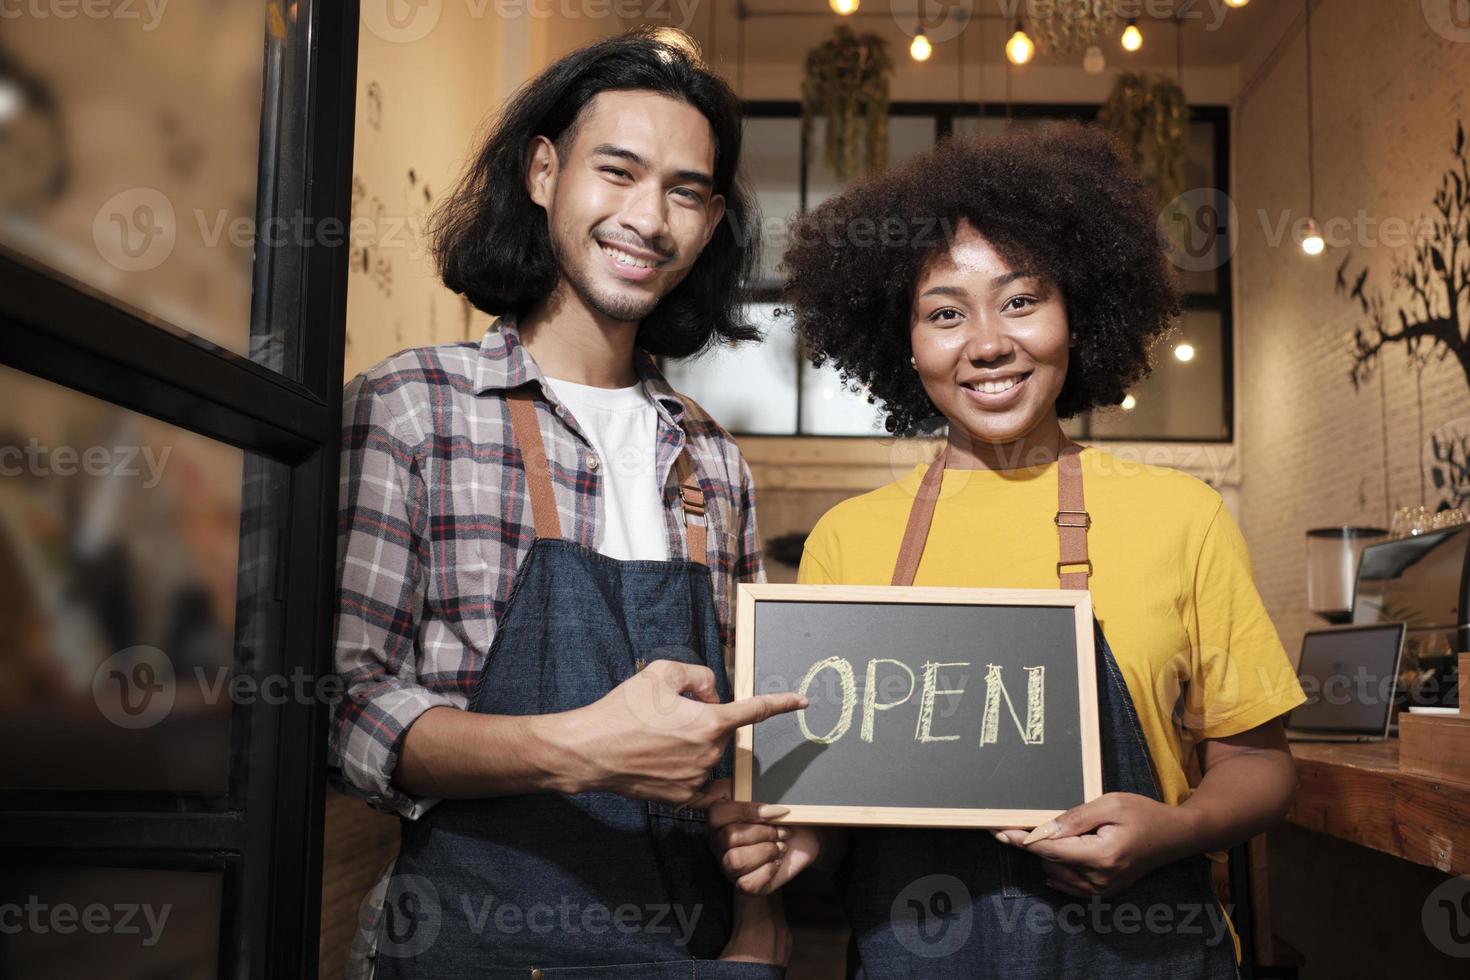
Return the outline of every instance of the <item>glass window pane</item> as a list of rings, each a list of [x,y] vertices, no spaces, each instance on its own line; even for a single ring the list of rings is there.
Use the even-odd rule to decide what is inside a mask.
[[[779,280],[777,268],[786,245],[788,222],[799,212],[800,172],[800,120],[795,118],[749,118],[745,122],[742,150],[742,163],[746,178],[756,194],[761,214],[761,264],[756,278],[758,283],[767,285],[776,284]]]
[[[839,372],[831,363],[817,369],[804,360],[803,365],[801,434],[825,436],[847,435],[870,436],[887,436],[878,406],[868,403],[866,393],[853,393],[841,380]]]
[[[8,396],[0,413],[0,743],[10,747],[0,758],[0,787],[224,792],[229,786],[232,700],[250,696],[251,689],[232,686],[237,646],[247,661],[273,637],[275,556],[284,468],[218,442],[7,368],[0,368],[0,385]]]
[[[900,163],[934,145],[936,128],[934,116],[901,116],[891,115],[888,121],[887,145],[889,166]],[[811,148],[811,158],[808,162],[807,207],[811,209],[841,190],[847,183],[836,177],[827,165],[824,150],[826,122],[822,117],[813,121]]]
[[[796,378],[797,360],[794,335],[790,320],[774,318],[775,303],[755,303],[748,306],[748,315],[765,333],[765,341],[732,348],[720,346],[694,359],[668,362],[663,366],[666,377],[675,388],[690,395],[731,433],[789,435],[796,432]]]
[[[224,875],[218,872],[147,870],[51,865],[0,866],[0,975],[10,980],[53,980],[64,977],[106,977],[110,980],[207,980],[216,976]]]
[[[167,5],[153,4],[72,4],[70,17],[35,4],[16,5],[0,39],[0,245],[84,284],[97,292],[242,355],[251,356],[252,263],[261,118],[266,4],[246,3]]]
[[[1221,440],[1227,435],[1223,393],[1223,329],[1219,312],[1197,309],[1185,313],[1180,330],[1156,352],[1153,373],[1132,392],[1133,407],[1094,411],[1092,418],[1092,437],[1111,439],[1180,439]]]

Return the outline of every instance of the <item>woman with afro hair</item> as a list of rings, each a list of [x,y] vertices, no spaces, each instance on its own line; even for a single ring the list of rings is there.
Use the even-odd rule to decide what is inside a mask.
[[[827,512],[808,537],[799,574],[801,583],[1089,589],[1094,603],[1103,794],[1031,830],[782,827],[761,818],[758,803],[721,802],[709,814],[727,872],[744,892],[770,894],[815,863],[834,872],[853,933],[850,968],[856,977],[1236,977],[1239,945],[1211,884],[1210,860],[1284,818],[1297,780],[1280,717],[1305,698],[1255,587],[1243,538],[1215,490],[1183,472],[1136,463],[1068,440],[1060,420],[1117,403],[1148,371],[1150,353],[1180,312],[1178,289],[1157,226],[1152,193],[1101,129],[1069,122],[982,139],[951,139],[900,167],[866,179],[798,219],[785,259],[788,304],[805,351],[817,365],[829,362],[883,405],[890,430],[904,435],[936,423],[948,429],[938,460]],[[1203,774],[1192,788],[1185,769],[1192,751]]]

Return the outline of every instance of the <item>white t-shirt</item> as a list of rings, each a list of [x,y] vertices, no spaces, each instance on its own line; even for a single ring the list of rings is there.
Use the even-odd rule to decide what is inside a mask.
[[[619,389],[600,388],[553,378],[545,379],[591,441],[596,454],[596,466],[602,478],[602,512],[597,523],[595,546],[600,553],[617,559],[665,561],[669,559],[666,525],[656,463],[657,411],[641,384]]]

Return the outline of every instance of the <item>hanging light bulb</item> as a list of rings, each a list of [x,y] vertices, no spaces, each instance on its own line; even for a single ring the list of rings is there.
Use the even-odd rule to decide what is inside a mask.
[[[1035,45],[1025,31],[1022,23],[1018,18],[1015,31],[1006,43],[1005,49],[1008,60],[1015,65],[1023,65],[1030,61],[1035,51]]]
[[[1233,8],[1242,8],[1248,4],[1250,0],[1225,0],[1226,5]]]
[[[1174,355],[1178,361],[1185,363],[1192,361],[1195,355],[1195,348],[1190,343],[1179,343],[1174,350]]]
[[[913,38],[910,48],[910,55],[915,61],[922,62],[928,60],[932,53],[932,45],[922,30]]]
[[[1304,227],[1301,242],[1302,251],[1311,257],[1321,254],[1325,247],[1325,242],[1320,229],[1315,219],[1309,216]]]
[[[1101,74],[1106,69],[1106,59],[1100,46],[1095,44],[1088,47],[1083,59],[1083,67],[1086,72],[1093,75]]]
[[[12,119],[20,115],[25,103],[24,94],[20,86],[10,79],[0,77],[0,124],[8,123]]]
[[[1137,401],[1134,395],[1127,393],[1121,403],[1121,408],[1125,411],[1131,411],[1136,407]]]
[[[860,0],[829,0],[829,4],[832,10],[837,14],[845,16],[856,12],[860,4]]]
[[[1135,52],[1141,49],[1143,42],[1143,36],[1137,25],[1137,18],[1130,18],[1121,37],[1121,44],[1124,49],[1130,52]]]

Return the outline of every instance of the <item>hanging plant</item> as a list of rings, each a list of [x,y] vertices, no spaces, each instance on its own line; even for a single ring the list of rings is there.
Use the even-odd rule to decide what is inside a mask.
[[[846,180],[863,171],[881,170],[886,164],[889,82],[892,66],[884,40],[873,34],[856,35],[846,25],[837,25],[832,36],[807,54],[802,89],[802,140],[806,153],[810,153],[812,121],[820,115],[826,119],[824,159],[837,178]]]
[[[1124,72],[1119,75],[1111,94],[1100,110],[1098,120],[1103,127],[1120,137],[1141,175],[1154,185],[1161,208],[1184,191],[1187,142],[1188,105],[1182,90],[1175,82],[1165,77]]]

